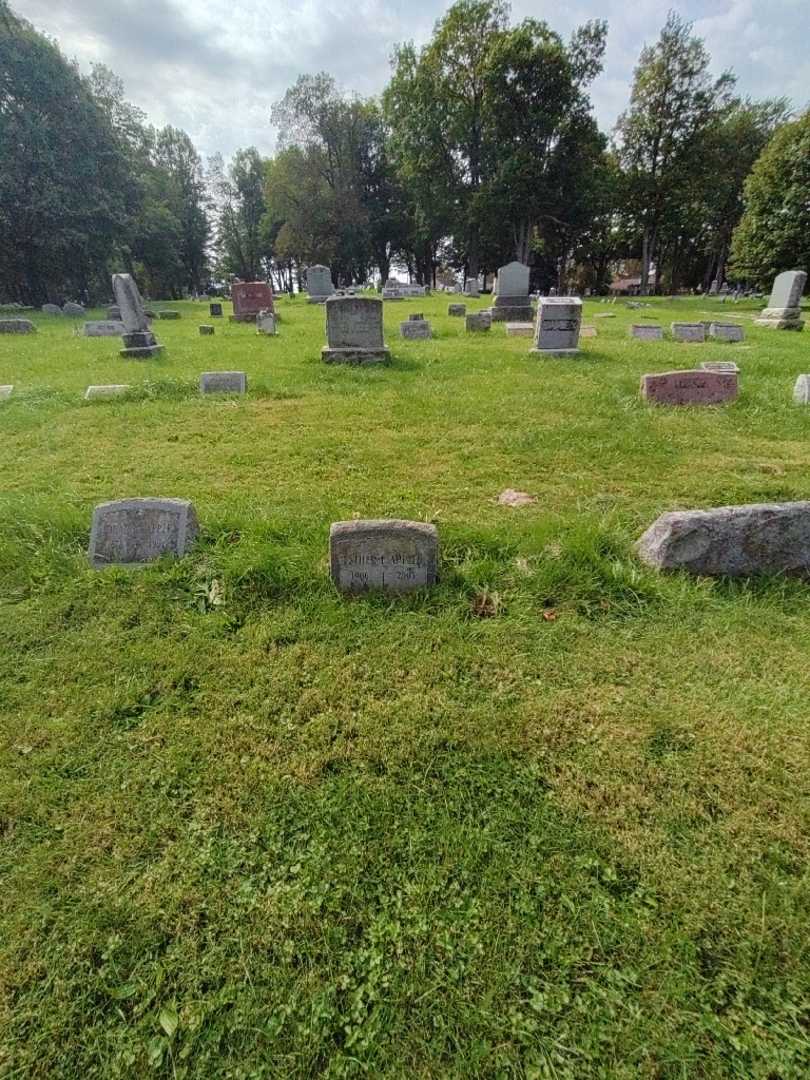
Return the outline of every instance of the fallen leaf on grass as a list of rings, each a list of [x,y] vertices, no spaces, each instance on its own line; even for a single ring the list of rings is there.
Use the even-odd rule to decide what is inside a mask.
[[[500,595],[496,592],[490,592],[486,590],[474,596],[471,605],[471,610],[473,615],[478,618],[483,618],[494,617],[500,612],[502,605],[502,601]]]
[[[556,609],[546,609],[543,613],[543,619],[548,622],[556,621],[557,617],[557,613]]]

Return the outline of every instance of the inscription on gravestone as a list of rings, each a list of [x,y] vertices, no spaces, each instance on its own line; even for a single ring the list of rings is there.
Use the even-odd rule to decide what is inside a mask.
[[[672,405],[706,405],[721,404],[736,399],[738,391],[738,378],[736,372],[722,372],[698,370],[686,370],[644,375],[641,379],[641,396],[651,404]]]
[[[372,364],[387,363],[390,358],[390,353],[383,341],[383,300],[370,297],[341,297],[333,296],[325,300],[327,344],[322,350],[322,360],[327,363]]]
[[[703,322],[692,323],[682,322],[672,322],[671,329],[674,340],[682,342],[701,343],[705,342],[706,332],[706,328]]]
[[[98,505],[93,514],[89,553],[90,563],[97,568],[112,564],[142,563],[151,561],[167,554],[183,556],[196,538],[199,530],[195,509],[190,501],[178,499],[144,498],[114,501]]]
[[[576,297],[539,297],[535,329],[533,353],[550,356],[571,356],[577,354],[582,316],[582,301]]]
[[[728,342],[738,342],[744,340],[744,330],[742,326],[737,324],[712,322],[709,326],[709,337],[716,340]]]
[[[109,398],[123,395],[130,391],[131,387],[129,384],[112,384],[108,385],[91,385],[87,387],[84,396],[85,400],[90,400],[98,398]]]
[[[200,392],[204,394],[212,393],[228,394],[226,393],[245,394],[247,389],[247,376],[245,372],[233,371],[224,371],[220,372],[209,372],[201,374],[199,384]]]
[[[332,579],[339,590],[348,593],[361,593],[374,589],[395,593],[406,592],[436,584],[438,569],[438,530],[431,524],[398,520],[360,520],[335,523],[330,528],[330,562]]]
[[[653,325],[633,324],[630,329],[630,333],[633,338],[640,340],[659,340],[663,339],[663,328],[659,325]]]

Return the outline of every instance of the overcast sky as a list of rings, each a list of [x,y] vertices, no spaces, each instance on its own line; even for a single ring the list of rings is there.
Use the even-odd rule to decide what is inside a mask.
[[[450,5],[439,0],[148,0],[11,0],[12,8],[59,42],[64,52],[87,69],[92,61],[102,61],[124,79],[128,98],[143,109],[157,126],[170,123],[187,131],[204,157],[218,150],[228,156],[238,147],[254,145],[265,154],[273,151],[275,134],[269,120],[270,106],[301,73],[331,72],[343,89],[365,96],[378,93],[387,81],[393,44],[413,39],[418,46],[428,40],[435,21]],[[730,67],[737,73],[739,92],[756,97],[787,95],[797,107],[810,103],[810,1],[804,0],[673,0],[672,6],[695,23],[697,32],[706,39],[717,72]],[[592,88],[592,99],[602,129],[609,130],[626,104],[633,69],[643,43],[655,41],[669,6],[659,0],[571,0],[565,7],[552,0],[513,0],[513,21],[528,16],[543,19],[565,37],[579,24],[595,16],[609,20],[609,32],[605,71]]]

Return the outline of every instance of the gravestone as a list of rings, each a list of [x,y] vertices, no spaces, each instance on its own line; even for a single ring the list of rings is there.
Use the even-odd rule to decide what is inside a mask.
[[[466,317],[466,304],[450,304],[448,307],[448,316],[453,317]]]
[[[433,336],[430,322],[424,319],[423,314],[419,313],[417,314],[411,314],[408,319],[400,324],[400,333],[403,338],[415,340],[418,339],[429,339]]]
[[[641,379],[641,397],[652,404],[663,405],[713,405],[735,400],[738,392],[737,372],[722,372],[699,370],[685,370],[643,375]]]
[[[113,321],[120,322],[122,318],[120,309],[118,305],[113,304],[107,307],[107,321]]]
[[[344,363],[364,365],[386,363],[390,360],[390,353],[384,342],[383,333],[383,300],[371,297],[333,297],[325,300],[327,344],[322,350],[322,360],[327,363]]]
[[[66,302],[63,306],[62,311],[65,316],[72,317],[83,317],[86,313],[84,307],[80,304],[72,302]]]
[[[464,287],[464,294],[471,298],[478,298],[480,295],[479,285],[477,279],[468,279]]]
[[[580,338],[594,338],[598,336],[597,328],[592,325],[582,325],[580,328]]]
[[[230,318],[230,322],[255,322],[256,316],[263,311],[274,312],[274,299],[271,286],[265,282],[241,282],[234,283],[231,290],[234,312]]]
[[[64,311],[56,304],[47,303],[42,305],[41,312],[50,316],[62,316]]]
[[[199,386],[201,394],[244,394],[247,390],[247,376],[245,372],[233,371],[223,371],[221,372],[208,372],[200,375]]]
[[[256,321],[257,333],[262,335],[273,336],[277,335],[277,326],[275,314],[270,311],[262,311],[256,317]]]
[[[91,337],[121,337],[126,331],[123,322],[112,320],[99,320],[86,322],[85,321],[83,329],[84,336]]]
[[[794,388],[793,397],[794,403],[805,405],[810,404],[810,375],[806,374],[800,374],[797,379]]]
[[[346,593],[362,593],[372,589],[378,589],[393,593],[400,593],[435,585],[438,573],[438,531],[433,524],[396,520],[359,520],[334,523],[330,530],[330,563],[332,580],[339,590]]]
[[[641,560],[661,570],[682,569],[694,574],[713,576],[745,576],[763,573],[806,573],[810,568],[810,502],[754,504],[688,511],[676,511],[662,514],[637,542],[636,548]]]
[[[334,285],[332,281],[330,269],[323,265],[315,265],[308,268],[306,272],[307,289],[309,294],[309,303],[324,303],[326,298],[334,293]]]
[[[158,311],[158,318],[162,320],[175,320],[181,318],[181,314],[179,311],[170,309],[162,309]]]
[[[582,315],[582,301],[575,297],[549,297],[540,297],[538,304],[538,309],[534,335],[534,344],[531,352],[547,356],[570,356],[577,355],[579,351],[578,346]]]
[[[706,328],[703,322],[692,323],[682,322],[673,322],[671,326],[672,337],[676,341],[694,343],[701,343],[705,342],[706,334]]]
[[[728,342],[739,342],[744,340],[744,330],[742,326],[737,324],[725,323],[711,322],[708,329],[709,337],[714,340]]]
[[[512,337],[533,337],[534,333],[534,322],[506,322],[506,335]]]
[[[738,365],[732,361],[704,361],[699,364],[699,369],[706,371],[739,373],[739,369]]]
[[[87,387],[84,396],[84,400],[90,400],[98,398],[109,398],[123,395],[131,390],[130,384],[111,384],[109,385],[91,385]]]
[[[223,305],[219,302],[213,302],[209,304],[209,311],[210,317],[217,318],[223,317]]]
[[[195,509],[190,501],[178,499],[140,498],[120,500],[97,505],[93,514],[89,553],[90,563],[97,568],[118,563],[146,563],[167,554],[183,556],[196,539],[199,529]]]
[[[200,336],[213,336],[215,333],[215,327],[211,325],[205,324],[199,325],[199,332]]]
[[[799,270],[782,272],[775,279],[767,308],[762,311],[759,317],[754,321],[754,325],[777,329],[788,329],[801,331],[805,325],[801,317],[801,299],[807,279],[806,271]]]
[[[36,332],[36,327],[30,320],[22,319],[4,319],[0,321],[0,334],[30,334]]]
[[[466,332],[485,332],[490,330],[492,321],[490,310],[486,310],[466,315]]]
[[[639,340],[663,340],[663,328],[659,325],[651,325],[633,324],[630,329],[630,336]]]
[[[529,267],[516,260],[498,269],[495,299],[492,310],[493,321],[517,322],[534,320],[534,310],[529,297],[529,286],[530,272]]]
[[[159,355],[163,348],[157,341],[149,328],[149,320],[136,284],[130,274],[115,274],[112,278],[113,291],[125,330],[122,336],[124,347],[119,354],[123,357],[137,359],[146,359]]]
[[[4,385],[0,387],[0,400],[6,400],[10,398],[12,394],[13,390],[13,385]]]

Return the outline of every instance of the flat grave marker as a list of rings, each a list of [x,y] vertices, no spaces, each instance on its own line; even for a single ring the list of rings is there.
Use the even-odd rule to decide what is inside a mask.
[[[341,592],[355,594],[377,589],[392,593],[401,593],[435,585],[438,572],[438,532],[435,525],[410,521],[384,520],[360,520],[334,523],[330,530],[330,562],[332,581]]]
[[[194,505],[185,499],[139,498],[119,500],[100,504],[94,509],[90,539],[89,560],[96,569],[113,564],[147,563],[167,554],[183,556],[197,537],[199,529]]]
[[[642,375],[641,381],[641,395],[644,400],[656,405],[711,405],[722,404],[736,399],[738,392],[737,372],[723,372],[700,370],[684,370]]]

